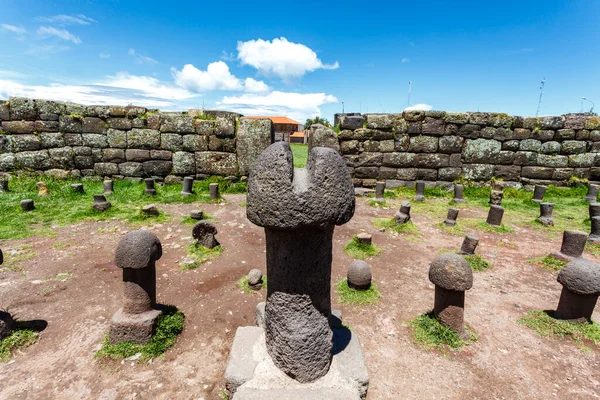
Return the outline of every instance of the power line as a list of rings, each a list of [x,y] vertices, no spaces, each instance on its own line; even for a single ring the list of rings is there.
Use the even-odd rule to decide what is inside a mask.
[[[540,109],[541,101],[542,103],[543,92],[545,84],[545,78],[542,79],[540,89],[540,94],[537,107],[536,116],[537,117],[538,117]]]

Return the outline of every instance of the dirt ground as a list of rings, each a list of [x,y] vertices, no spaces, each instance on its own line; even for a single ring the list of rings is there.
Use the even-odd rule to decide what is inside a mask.
[[[186,326],[174,347],[150,363],[133,361],[99,361],[93,357],[103,341],[111,316],[121,306],[121,272],[112,263],[117,242],[131,227],[120,221],[90,222],[54,229],[57,237],[36,237],[0,243],[5,252],[30,244],[32,257],[19,263],[24,270],[0,272],[0,306],[7,307],[22,320],[44,319],[48,324],[37,343],[14,354],[10,362],[0,364],[0,399],[217,399],[224,386],[223,377],[236,328],[253,324],[255,306],[266,294],[244,294],[236,282],[253,267],[265,270],[264,231],[246,220],[243,195],[227,195],[225,204],[184,204],[159,206],[178,221],[199,206],[214,219],[224,251],[218,259],[201,265],[197,270],[181,271],[179,265],[191,240],[191,225],[172,223],[147,226],[161,239],[164,255],[157,263],[158,302],[175,305],[186,314]],[[555,274],[525,261],[560,248],[560,238],[549,239],[542,230],[516,227],[513,234],[482,233],[478,252],[494,265],[488,271],[475,273],[473,289],[467,293],[465,319],[480,339],[459,352],[426,351],[413,344],[408,321],[432,308],[434,289],[428,280],[429,263],[441,249],[459,249],[463,237],[443,232],[435,225],[442,220],[416,214],[412,218],[421,231],[421,241],[376,230],[370,221],[376,217],[392,217],[396,209],[372,208],[364,198],[358,198],[356,214],[349,223],[335,229],[332,284],[342,279],[351,260],[342,249],[358,231],[371,232],[375,244],[385,249],[380,255],[368,260],[383,298],[374,306],[341,306],[332,289],[333,306],[343,310],[343,320],[360,339],[371,377],[368,399],[591,399],[600,397],[600,349],[594,345],[590,352],[581,352],[572,341],[543,338],[515,321],[532,309],[555,309],[561,290]],[[467,209],[458,217],[486,217],[483,209]],[[71,273],[66,281],[55,279],[60,273]],[[600,308],[593,317],[600,322]],[[585,258],[595,259],[586,251]]]

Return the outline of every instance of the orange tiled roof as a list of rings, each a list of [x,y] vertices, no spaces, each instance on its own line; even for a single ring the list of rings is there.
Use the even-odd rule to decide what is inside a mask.
[[[288,124],[301,125],[301,123],[287,117],[283,116],[246,116],[246,118],[259,119],[271,119],[274,124]]]

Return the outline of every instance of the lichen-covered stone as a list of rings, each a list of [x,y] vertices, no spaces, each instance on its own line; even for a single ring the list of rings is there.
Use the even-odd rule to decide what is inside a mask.
[[[182,152],[175,152],[172,159],[173,163],[173,173],[177,175],[195,175],[196,171],[196,164],[195,157],[194,153]]]
[[[353,167],[378,166],[382,165],[384,155],[381,153],[374,153],[364,152],[357,155],[345,155],[343,156],[348,166]]]
[[[509,116],[508,114],[502,113],[490,113],[489,116],[488,124],[494,127],[499,127],[510,128],[514,120],[514,117]]]
[[[137,149],[127,149],[125,152],[127,162],[128,161],[132,161],[141,162],[150,160],[150,152],[149,150]]]
[[[82,123],[82,133],[90,133],[105,134],[107,124],[103,119],[94,117],[84,117]]]
[[[341,129],[345,129],[352,130],[364,127],[365,121],[364,117],[360,116],[342,116],[340,119],[340,125]]]
[[[407,110],[402,112],[402,117],[404,120],[412,122],[421,121],[425,119],[425,111],[421,110]]]
[[[197,131],[194,125],[194,120],[191,116],[187,116],[179,114],[163,114],[161,121],[160,132],[185,133],[193,133]]]
[[[597,155],[598,154],[592,153],[586,153],[584,154],[577,154],[568,156],[569,161],[568,164],[569,167],[576,167],[583,168],[595,166],[594,165]]]
[[[91,155],[89,156],[75,156],[73,159],[75,168],[82,170],[93,170],[94,166],[94,160],[92,156]]]
[[[148,129],[133,129],[127,133],[127,148],[148,149],[158,149],[160,146],[160,133],[158,130]]]
[[[196,134],[191,134],[189,135],[184,135],[183,140],[182,147],[184,151],[194,152],[199,151],[208,151],[208,137],[204,135]]]
[[[107,121],[108,128],[112,129],[123,130],[128,130],[132,128],[132,120],[128,118],[108,118]]]
[[[51,168],[65,169],[69,170],[73,168],[73,151],[72,147],[64,147],[60,148],[53,148],[48,150],[48,153],[51,159]]]
[[[110,148],[106,148],[102,150],[103,161],[105,162],[109,162],[120,163],[125,162],[125,151],[122,149]]]
[[[35,122],[31,121],[3,121],[1,125],[2,125],[2,130],[8,133],[15,134],[32,134],[35,130]]]
[[[429,280],[437,286],[447,290],[458,291],[465,291],[471,289],[473,284],[473,275],[472,270],[467,260],[463,257],[457,254],[452,254],[448,253],[437,256],[431,264],[429,270]]]
[[[561,149],[561,144],[558,142],[554,141],[550,141],[542,144],[540,151],[541,153],[548,154],[556,154],[560,153]]]
[[[34,99],[19,97],[11,97],[9,100],[11,116],[12,120],[26,120],[33,121],[38,119],[38,110],[35,103]]]
[[[159,160],[152,160],[143,162],[142,166],[145,173],[149,176],[159,176],[163,177],[171,174],[173,168],[173,164],[171,161]]]
[[[584,128],[587,129],[591,130],[600,129],[600,117],[591,117],[586,120]]]
[[[575,154],[584,153],[586,150],[586,142],[582,141],[567,140],[562,142],[561,153],[562,154]]]
[[[458,167],[443,167],[445,168],[440,168],[438,171],[438,179],[442,181],[445,181],[452,182],[460,178],[460,177],[462,173],[462,169]]]
[[[107,176],[118,175],[119,171],[118,169],[118,165],[115,163],[95,163],[94,166],[94,171],[96,175],[103,176]]]
[[[319,147],[328,147],[333,149],[337,152],[341,151],[340,150],[339,142],[337,138],[337,134],[333,130],[328,128],[323,125],[319,124],[313,124],[310,129],[311,133],[309,138],[308,145],[309,153],[312,148]]]
[[[455,124],[459,124],[463,125],[468,123],[469,121],[469,114],[465,113],[447,112],[446,113],[445,118],[445,122],[448,123]]]
[[[49,115],[51,114],[56,115],[60,115],[66,112],[66,106],[62,103],[54,101],[48,100],[42,100],[40,99],[35,101],[40,115],[45,115],[43,114]]]
[[[510,181],[516,181],[520,179],[521,173],[521,167],[514,165],[496,165],[494,168],[493,176],[502,179]]]
[[[416,154],[412,153],[387,153],[383,154],[382,163],[383,166],[392,167],[411,167],[415,165]]]
[[[201,135],[207,135],[205,136],[213,135],[215,132],[215,120],[209,120],[197,119],[194,123],[195,128],[195,132]]]
[[[470,113],[469,114],[469,120],[470,124],[483,125],[487,125],[489,122],[490,114],[486,112],[472,112]]]
[[[464,138],[458,136],[446,135],[448,136],[443,136],[439,138],[439,151],[443,153],[448,153],[448,154],[461,152],[464,142]]]
[[[108,146],[115,148],[119,148],[123,149],[127,147],[127,132],[122,130],[114,129],[108,129],[106,137],[107,137]]]
[[[10,136],[11,146],[14,152],[29,151],[40,150],[42,147],[41,138],[37,135],[31,135],[27,134],[25,135],[14,135]]]
[[[532,152],[522,151],[518,151],[515,155],[515,162],[514,160],[515,165],[528,166],[536,165],[537,161],[538,153]]]
[[[407,133],[410,135],[420,135],[422,132],[422,122],[409,122],[408,124]]]
[[[493,163],[494,158],[498,155],[501,150],[502,144],[496,140],[480,139],[474,140],[467,140],[462,153],[464,162],[469,163]]]
[[[521,172],[522,176],[526,178],[537,179],[552,179],[553,174],[554,172],[554,168],[535,166],[524,166]]]
[[[519,150],[523,151],[527,151],[540,152],[542,144],[541,141],[533,139],[526,139],[520,141],[520,145]]]
[[[69,115],[61,115],[59,118],[59,128],[61,132],[66,133],[82,133],[82,119],[80,118],[73,117]]]
[[[139,177],[143,175],[143,171],[142,164],[138,162],[125,162],[118,165],[119,170],[119,174],[128,177]]]
[[[459,136],[461,136],[465,138],[474,139],[478,138],[479,135],[481,130],[481,125],[467,124],[466,125],[462,125],[457,132]]]
[[[463,175],[465,179],[481,181],[482,180],[488,180],[493,177],[494,169],[494,165],[488,164],[463,164],[462,169]]]
[[[26,151],[15,153],[15,158],[16,162],[20,169],[41,170],[45,170],[51,168],[51,161],[47,150],[41,150],[39,151]]]
[[[539,125],[541,129],[562,129],[564,126],[564,121],[565,121],[564,117],[560,116],[549,116],[547,117],[540,117],[539,120]]]
[[[201,174],[218,175],[238,175],[238,170],[237,156],[235,153],[215,152],[196,152],[195,155],[197,173]]]
[[[217,115],[215,122],[215,135],[219,137],[231,138],[235,136],[235,132],[236,118],[233,116],[223,116]]]
[[[540,166],[550,167],[555,168],[563,168],[568,166],[569,162],[569,157],[562,155],[555,155],[539,154],[537,157],[537,161]]]
[[[417,167],[437,169],[437,168],[444,167],[448,166],[449,155],[445,154],[417,154],[415,158],[416,163],[415,163]]]
[[[16,163],[16,159],[13,153],[1,153],[0,156],[0,171],[11,171],[15,169]]]
[[[363,116],[367,119],[366,120],[367,128],[372,129],[383,129],[387,130],[392,129],[392,125],[394,120],[394,116],[390,114],[367,114]]]
[[[411,137],[408,151],[412,152],[421,153],[435,153],[438,148],[438,138],[431,136],[424,136],[420,135],[420,136]]]
[[[379,151],[383,153],[387,153],[392,152],[395,150],[395,142],[392,138],[388,140],[383,140],[379,142]]]
[[[241,118],[239,124],[237,135],[237,156],[239,167],[239,171],[240,175],[248,175],[253,164],[257,157],[274,141],[273,122],[269,119],[257,119]]]
[[[64,134],[60,132],[44,132],[39,135],[43,147],[46,148],[64,147],[65,145]]]
[[[94,148],[103,148],[108,147],[108,143],[107,136],[103,134],[83,133],[82,135],[83,145]]]
[[[83,140],[81,134],[73,133],[65,133],[64,136],[65,145],[70,146],[83,146]]]
[[[426,117],[422,124],[421,131],[423,134],[436,135],[443,135],[445,131],[445,123],[443,119],[439,118]]]
[[[169,150],[174,152],[182,150],[183,145],[183,138],[181,135],[173,133],[161,133],[161,141],[160,148],[164,150]]]
[[[515,157],[515,153],[511,151],[502,150],[498,155],[495,163],[498,164],[502,165],[509,164],[513,164],[514,162]]]
[[[151,150],[150,153],[150,158],[154,160],[163,160],[168,161],[172,160],[172,155],[174,154],[170,151],[166,150]]]
[[[520,141],[518,140],[509,140],[502,143],[502,150],[506,150],[513,151],[519,150],[520,145]]]
[[[561,129],[557,130],[554,136],[554,139],[558,141],[567,140],[571,140],[575,139],[575,131],[572,129]]]

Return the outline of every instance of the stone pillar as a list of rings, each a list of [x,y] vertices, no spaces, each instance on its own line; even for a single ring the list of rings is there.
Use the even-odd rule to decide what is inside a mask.
[[[596,203],[597,201],[598,193],[600,189],[600,186],[595,184],[589,184],[588,189],[587,196],[586,194],[585,200],[589,203]]]
[[[589,218],[592,219],[593,217],[600,216],[600,203],[590,203],[589,206]]]
[[[180,195],[185,197],[186,196],[193,194],[193,186],[194,178],[192,177],[184,177],[183,182],[182,190],[180,193]]]
[[[463,199],[464,187],[462,184],[454,184],[454,199],[453,199],[455,203],[464,203],[467,202]]]
[[[28,212],[26,211],[31,211],[35,209],[34,202],[32,199],[25,199],[20,201],[20,205],[23,211]]]
[[[464,328],[464,292],[472,287],[473,281],[473,275],[469,263],[462,256],[455,254],[442,254],[431,263],[429,271],[429,279],[435,286],[434,314],[439,320],[444,325],[460,334],[464,338],[468,336]]]
[[[0,193],[4,193],[9,192],[9,175],[5,174],[0,174]]]
[[[579,258],[582,256],[588,237],[586,233],[579,231],[569,230],[563,231],[563,236],[561,248],[560,252],[552,252],[550,255],[554,257],[567,262],[574,258]]]
[[[596,244],[600,243],[600,216],[596,216],[591,218],[591,232],[587,240],[588,242]]]
[[[486,222],[488,224],[494,226],[501,226],[504,210],[504,208],[499,205],[491,205]]]
[[[364,232],[360,232],[362,233],[357,234],[356,238],[357,238],[358,243],[364,245],[372,245],[372,235]]]
[[[399,210],[395,215],[395,218],[396,224],[401,225],[401,224],[409,222],[411,218],[410,213],[411,205],[409,201],[403,201]]]
[[[470,234],[466,235],[461,246],[461,248],[457,253],[457,254],[462,255],[471,255],[475,254],[475,251],[478,245],[479,239],[478,237],[474,235]]]
[[[563,285],[561,295],[558,306],[555,313],[555,317],[559,319],[570,320],[590,320],[600,293],[600,265],[583,259],[575,259],[567,264],[558,274],[557,281]]]
[[[114,193],[114,189],[113,180],[105,180],[104,182],[103,180],[104,194],[105,196],[109,196],[113,194]]]
[[[111,203],[107,201],[105,195],[101,194],[96,194],[98,195],[94,195],[94,201],[92,207],[94,210],[99,211],[104,211],[108,210],[111,206]]]
[[[456,220],[458,216],[459,212],[459,209],[453,208],[449,208],[446,220],[442,223],[447,226],[455,226],[456,224]]]
[[[554,205],[553,203],[541,202],[540,205],[540,216],[536,219],[545,226],[554,226],[554,224],[552,214]]]
[[[50,193],[48,191],[47,184],[44,182],[38,182],[36,185],[38,191],[38,195],[41,196],[46,196]]]
[[[220,196],[218,183],[210,183],[209,186],[209,192],[211,200],[218,200]]]
[[[354,213],[355,202],[352,181],[342,156],[330,148],[314,147],[310,150],[306,169],[294,169],[291,150],[288,143],[278,142],[268,147],[257,159],[249,177],[247,204],[247,215],[250,221],[265,228],[268,285],[267,301],[265,309],[265,334],[267,350],[276,366],[289,376],[302,383],[311,382],[323,376],[328,372],[332,357],[332,344],[333,334],[329,324],[329,317],[331,313],[330,288],[332,253],[332,237],[335,225],[347,223]]]
[[[377,182],[376,183],[376,190],[375,199],[379,201],[384,201],[384,194],[386,185],[385,181],[379,181]]]
[[[116,266],[123,269],[124,295],[123,307],[116,312],[112,318],[109,333],[109,340],[112,345],[123,342],[132,342],[140,344],[148,343],[153,335],[157,320],[162,311],[156,310],[156,275],[155,262],[162,257],[161,243],[154,233],[144,230],[138,230],[126,234],[119,242],[115,255],[115,262]]]
[[[71,188],[74,193],[83,194],[84,192],[84,188],[83,184],[79,183],[75,184],[71,184]]]
[[[494,205],[501,205],[503,197],[503,188],[502,186],[498,184],[494,184],[493,190],[491,191],[489,204]]]
[[[532,201],[539,203],[541,203],[543,200],[544,195],[547,189],[547,186],[541,185],[535,185],[533,199],[532,197]]]
[[[156,189],[155,188],[155,183],[154,178],[146,178],[145,181],[145,189],[144,194],[149,195],[156,195],[157,193]]]
[[[416,184],[416,190],[415,201],[424,201],[425,199],[424,195],[425,183],[422,181],[417,181]]]

